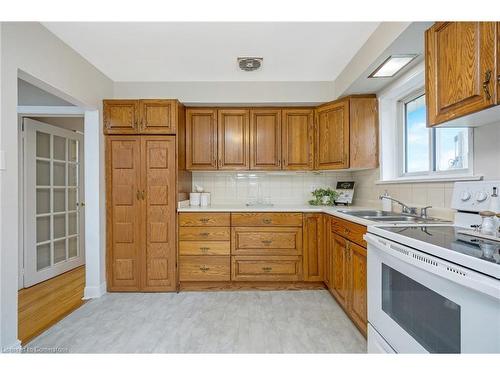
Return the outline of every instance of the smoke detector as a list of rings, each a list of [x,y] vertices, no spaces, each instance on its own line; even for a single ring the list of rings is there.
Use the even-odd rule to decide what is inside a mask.
[[[263,57],[238,57],[237,59],[240,69],[244,71],[253,71],[258,70],[261,66],[263,61]]]

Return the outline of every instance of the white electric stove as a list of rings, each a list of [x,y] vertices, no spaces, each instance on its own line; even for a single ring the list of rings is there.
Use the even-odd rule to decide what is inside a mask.
[[[459,182],[455,184],[452,205],[457,211],[454,223],[449,225],[415,225],[369,226],[365,238],[368,244],[368,352],[419,353],[500,353],[500,241],[464,234],[464,230],[476,230],[481,221],[478,212],[489,208],[490,195],[494,187],[500,188],[500,181],[478,182]]]

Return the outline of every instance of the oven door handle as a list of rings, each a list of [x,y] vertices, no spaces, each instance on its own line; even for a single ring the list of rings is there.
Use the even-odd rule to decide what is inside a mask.
[[[500,301],[500,290],[498,280],[481,274],[477,272],[419,251],[407,246],[401,245],[377,236],[373,234],[368,233],[363,237],[368,244],[368,258],[371,252],[378,250],[388,255],[431,273],[492,297]]]

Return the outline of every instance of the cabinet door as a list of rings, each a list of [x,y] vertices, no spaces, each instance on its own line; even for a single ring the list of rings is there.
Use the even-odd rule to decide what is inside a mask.
[[[186,161],[188,170],[217,170],[217,111],[214,109],[203,109],[191,108],[186,110]]]
[[[164,100],[152,99],[150,100],[139,100],[140,112],[140,130],[141,134],[176,134],[177,116],[177,100]]]
[[[349,299],[349,306],[348,308],[351,318],[365,335],[367,331],[367,250],[359,245],[353,243],[349,243]]]
[[[108,291],[136,291],[140,289],[140,272],[141,264],[140,253],[142,249],[142,233],[141,228],[142,202],[140,198],[140,137],[108,136],[106,144],[106,150],[107,234],[107,273]]]
[[[103,105],[103,111],[104,133],[107,134],[138,134],[138,120],[140,115],[139,110],[138,101],[134,100],[104,100]]]
[[[317,117],[315,161],[315,167],[320,170],[341,169],[349,167],[349,101],[345,100],[320,107],[317,111]]]
[[[254,109],[250,111],[250,169],[265,170],[277,170],[281,169],[281,110],[277,109]]]
[[[283,170],[309,170],[313,169],[313,125],[314,113],[312,109],[287,109],[282,111],[282,148]]]
[[[334,287],[331,281],[332,273],[332,247],[333,243],[331,227],[331,217],[328,215],[324,215],[324,231],[323,236],[325,245],[324,268],[324,282],[330,291]]]
[[[176,289],[175,277],[176,247],[176,201],[175,193],[176,189],[175,178],[176,165],[175,154],[175,136],[169,136],[158,137],[144,135],[141,139],[142,183],[141,198],[144,208],[144,213],[142,223],[142,232],[146,235],[141,254],[144,260],[142,264],[142,290],[149,291],[171,291]]]
[[[379,160],[378,151],[378,101],[376,97],[369,97],[367,98],[351,98],[349,106],[350,114],[349,113],[350,125],[349,133],[350,143],[350,153],[349,168],[377,168]]]
[[[481,110],[495,104],[496,99],[495,94],[496,79],[495,42],[496,26],[495,22],[439,22],[426,31],[426,93],[427,117],[428,127]]]
[[[249,170],[249,111],[244,109],[223,109],[218,111],[218,168],[224,170]]]
[[[324,277],[324,262],[323,215],[321,214],[304,214],[303,227],[303,263],[304,271],[303,273],[305,281],[323,281]]]
[[[331,290],[339,303],[345,308],[347,308],[348,288],[348,241],[342,237],[334,233],[332,236],[332,273],[331,280],[332,288]]]

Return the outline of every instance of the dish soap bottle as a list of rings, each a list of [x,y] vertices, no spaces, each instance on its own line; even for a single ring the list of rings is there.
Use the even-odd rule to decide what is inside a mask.
[[[382,199],[382,209],[383,211],[392,212],[392,201],[389,199]],[[384,197],[391,198],[386,189],[385,192],[382,197]]]

